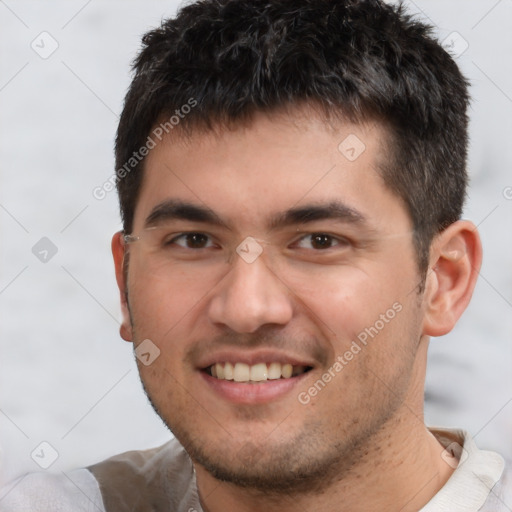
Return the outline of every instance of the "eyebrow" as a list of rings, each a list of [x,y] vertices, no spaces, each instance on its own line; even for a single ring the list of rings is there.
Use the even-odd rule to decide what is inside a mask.
[[[271,217],[269,224],[271,230],[277,229],[294,225],[305,224],[321,220],[338,220],[360,226],[367,224],[367,218],[359,211],[339,201],[331,201],[326,204],[313,204],[292,208]],[[178,200],[169,199],[155,206],[145,220],[145,228],[153,227],[170,220],[183,220],[227,227],[227,223],[212,210],[208,207]]]
[[[181,201],[171,199],[158,204],[152,210],[145,220],[145,228],[153,227],[166,221],[175,220],[184,220],[211,224],[215,225],[226,226],[225,222],[209,208]]]
[[[290,209],[273,217],[270,223],[271,230],[292,225],[301,224],[305,224],[321,220],[339,220],[344,222],[361,226],[367,224],[367,218],[359,211],[339,201],[331,201],[326,204],[312,204]]]

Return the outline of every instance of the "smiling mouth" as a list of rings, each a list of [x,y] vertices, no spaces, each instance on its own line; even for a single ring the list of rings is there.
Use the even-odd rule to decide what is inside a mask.
[[[204,369],[207,374],[214,378],[221,380],[233,381],[239,383],[259,383],[271,380],[288,379],[304,374],[313,368],[309,366],[305,366],[288,364],[282,364],[277,362],[267,363],[262,362],[252,365],[238,362],[234,364],[229,362],[223,363],[216,363]]]

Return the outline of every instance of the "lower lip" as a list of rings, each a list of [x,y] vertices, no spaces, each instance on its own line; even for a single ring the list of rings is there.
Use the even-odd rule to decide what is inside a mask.
[[[242,383],[221,379],[214,378],[202,370],[201,375],[207,384],[213,391],[224,399],[237,404],[260,404],[270,402],[278,399],[290,393],[306,376],[309,372],[293,377],[285,379],[268,380],[257,383]]]

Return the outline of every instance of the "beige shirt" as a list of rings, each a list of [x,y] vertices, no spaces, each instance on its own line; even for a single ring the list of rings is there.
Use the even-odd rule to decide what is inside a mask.
[[[194,470],[190,459],[180,444],[174,439],[162,446],[151,450],[129,452],[113,457],[88,468],[54,475],[47,473],[26,474],[0,491],[0,512],[147,512],[154,511],[185,512],[203,512],[199,501]],[[494,452],[479,450],[468,434],[463,431],[446,429],[430,429],[436,438],[450,451],[461,457],[457,467],[445,485],[420,512],[493,512],[512,511],[512,472],[510,466],[506,470],[503,458]]]

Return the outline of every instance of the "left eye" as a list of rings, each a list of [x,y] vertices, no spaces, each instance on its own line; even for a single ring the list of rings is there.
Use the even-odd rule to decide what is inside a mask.
[[[167,245],[171,244],[175,244],[182,247],[190,249],[201,249],[206,248],[213,247],[214,244],[209,236],[203,233],[184,233],[169,241]]]
[[[296,245],[301,248],[309,249],[322,250],[329,249],[333,247],[342,245],[346,245],[349,243],[342,239],[337,238],[331,235],[323,233],[313,233],[307,235],[303,237],[298,241]]]

